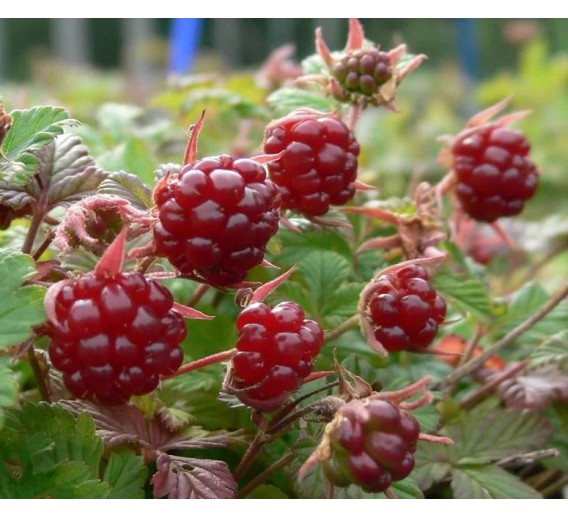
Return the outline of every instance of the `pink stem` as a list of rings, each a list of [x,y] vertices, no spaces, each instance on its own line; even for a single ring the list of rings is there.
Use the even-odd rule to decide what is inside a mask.
[[[193,371],[204,367],[210,365],[230,360],[236,353],[238,349],[234,348],[227,351],[223,351],[206,357],[201,359],[190,362],[181,366],[175,373],[162,377],[162,379],[170,379]]]

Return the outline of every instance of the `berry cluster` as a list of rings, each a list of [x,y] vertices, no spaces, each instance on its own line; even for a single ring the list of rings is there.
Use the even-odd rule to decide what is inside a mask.
[[[391,403],[380,399],[368,399],[366,400],[355,400],[341,407],[326,431],[330,440],[331,456],[323,464],[325,474],[333,484],[343,487],[353,483],[358,485],[368,492],[382,492],[389,488],[393,482],[406,478],[414,468],[415,463],[414,454],[420,431],[419,425],[415,418]]]
[[[391,61],[389,55],[375,47],[368,49],[361,48],[349,52],[340,60],[334,63],[331,69],[331,74],[343,88],[342,92],[337,92],[336,97],[343,102],[356,102],[361,98],[372,104],[373,97],[379,90],[392,76]]]
[[[248,159],[233,160],[228,154],[217,157],[206,158],[192,165],[185,166],[178,175],[168,175],[160,180],[155,193],[155,201],[159,210],[159,219],[154,229],[155,246],[158,253],[165,256],[182,274],[199,279],[214,285],[225,286],[243,281],[249,270],[262,262],[268,241],[278,230],[280,198],[276,186],[266,178],[266,170],[258,162]]]
[[[464,211],[474,219],[479,221],[492,222],[501,217],[518,215],[522,211],[525,202],[534,195],[538,182],[538,173],[534,163],[529,156],[530,146],[523,133],[496,125],[488,125],[467,133],[456,140],[452,148],[453,158],[453,167],[458,180],[456,193]]]
[[[355,185],[358,165],[359,145],[354,135],[344,123],[335,117],[320,114],[297,112],[269,124],[265,131],[264,152],[272,154],[284,153],[282,157],[268,164],[271,179],[278,185],[282,193],[282,203],[284,208],[293,210],[308,216],[321,216],[328,212],[331,205],[343,205],[353,198],[356,190]]]
[[[65,385],[76,397],[83,398],[94,397],[104,404],[115,405],[127,402],[131,395],[141,395],[153,391],[158,385],[160,376],[175,372],[182,363],[183,352],[180,346],[186,335],[185,321],[178,312],[172,309],[173,299],[169,291],[159,283],[138,273],[118,273],[111,277],[94,274],[86,275],[72,283],[63,285],[55,297],[55,319],[50,320],[46,330],[52,339],[49,354],[54,367],[62,372]]]
[[[245,391],[246,404],[255,408],[255,401],[261,402],[262,411],[271,411],[278,407],[284,398],[299,387],[303,381],[313,370],[313,360],[319,353],[323,344],[323,331],[317,322],[305,319],[305,314],[301,307],[292,302],[283,302],[272,308],[263,303],[254,303],[245,308],[238,317],[237,324],[239,335],[237,346],[238,351],[233,359],[236,387],[242,395]]]
[[[405,350],[419,351],[431,344],[437,333],[439,325],[443,322],[446,314],[446,304],[444,300],[430,284],[428,273],[423,267],[411,264],[393,273],[380,276],[374,284],[374,289],[369,299],[366,313],[372,324],[375,337],[388,352]]]

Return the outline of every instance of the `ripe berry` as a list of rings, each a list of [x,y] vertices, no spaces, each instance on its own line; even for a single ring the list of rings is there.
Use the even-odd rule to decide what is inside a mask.
[[[416,265],[408,265],[394,273],[380,276],[376,282],[376,288],[368,300],[366,314],[373,327],[375,337],[388,352],[404,350],[419,351],[431,344],[437,333],[439,324],[443,323],[446,313],[446,304],[444,300],[430,284],[428,280],[429,276],[423,267]]]
[[[170,175],[161,179],[156,189],[155,199],[159,212],[159,219],[154,229],[154,237],[157,252],[163,255],[182,273],[215,285],[224,286],[242,282],[249,270],[262,262],[268,241],[278,230],[280,197],[276,186],[266,178],[266,172],[262,165],[250,159],[233,160],[228,154],[204,159],[192,165],[185,166],[178,175]]]
[[[362,98],[373,104],[373,97],[379,90],[392,76],[392,70],[391,61],[388,53],[381,51],[377,48],[361,49],[350,50],[341,60],[334,63],[331,69],[331,74],[339,83],[343,87],[343,91],[336,92],[336,96],[340,101],[355,102]]]
[[[73,283],[64,285],[55,296],[54,308],[56,319],[51,319],[47,327],[51,340],[49,354],[54,367],[63,372],[63,379],[67,387],[76,397],[85,398],[94,397],[104,404],[115,405],[127,402],[131,395],[141,395],[151,392],[158,386],[159,376],[174,373],[182,363],[183,353],[179,345],[186,337],[186,327],[183,317],[176,311],[172,309],[173,299],[169,291],[159,283],[138,273],[118,273],[111,277],[94,274],[84,276]]]
[[[334,484],[341,487],[354,483],[360,486],[367,492],[382,492],[389,488],[393,482],[406,478],[414,468],[414,454],[420,431],[419,425],[415,418],[388,401],[375,399],[355,400],[342,406],[326,430],[331,450],[329,459],[323,462],[324,471],[328,479]]]
[[[246,394],[244,402],[255,408],[255,401],[260,402],[260,410],[269,411],[276,409],[288,394],[296,390],[313,370],[313,359],[318,355],[323,344],[323,331],[317,322],[305,319],[305,313],[299,305],[293,302],[283,302],[272,308],[263,303],[254,303],[245,308],[238,317],[237,324],[239,335],[237,346],[238,351],[233,360],[235,376],[235,388],[242,394]]]
[[[335,117],[311,113],[298,112],[273,122],[266,128],[264,142],[265,153],[275,154],[285,151],[281,158],[268,164],[271,179],[278,185],[282,193],[282,203],[284,208],[293,210],[308,216],[319,216],[327,213],[331,205],[343,205],[353,198],[356,189],[355,185],[358,163],[357,159],[360,149],[354,135],[345,124]]]
[[[537,168],[529,156],[530,146],[523,133],[495,125],[488,125],[459,137],[453,145],[453,167],[458,180],[456,193],[464,211],[474,219],[479,221],[492,222],[501,217],[518,215],[522,211],[525,202],[534,195],[538,182]]]

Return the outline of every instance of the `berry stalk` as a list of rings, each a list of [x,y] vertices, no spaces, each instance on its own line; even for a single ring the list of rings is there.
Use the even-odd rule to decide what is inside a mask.
[[[229,350],[220,352],[182,365],[176,372],[162,377],[163,380],[173,378],[199,369],[203,367],[230,360],[236,353],[237,349],[234,348]]]

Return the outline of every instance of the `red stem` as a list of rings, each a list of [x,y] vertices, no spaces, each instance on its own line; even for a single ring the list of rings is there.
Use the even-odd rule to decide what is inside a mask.
[[[210,365],[230,360],[234,356],[238,349],[234,348],[227,351],[223,351],[182,365],[175,373],[162,377],[162,379],[170,379],[193,371],[204,367]]]

